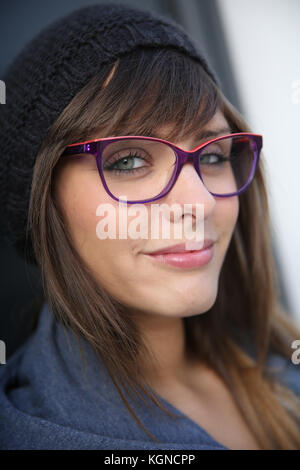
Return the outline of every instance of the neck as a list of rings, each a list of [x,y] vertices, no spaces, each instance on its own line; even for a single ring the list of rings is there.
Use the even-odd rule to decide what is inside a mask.
[[[183,318],[168,318],[157,315],[147,314],[136,316],[137,323],[142,333],[143,338],[152,357],[147,356],[147,358],[143,357],[138,358],[145,377],[152,382],[168,382],[180,379],[188,366],[188,361],[186,353],[186,347],[184,323]]]

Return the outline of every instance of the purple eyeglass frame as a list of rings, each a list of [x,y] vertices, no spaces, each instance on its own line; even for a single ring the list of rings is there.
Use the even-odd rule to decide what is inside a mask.
[[[69,155],[73,155],[85,153],[90,154],[96,157],[96,161],[101,180],[106,191],[115,201],[132,204],[152,202],[166,196],[171,190],[175,184],[184,164],[189,161],[193,162],[194,167],[204,186],[211,195],[219,197],[229,197],[242,194],[248,187],[252,181],[254,177],[258,163],[264,137],[260,134],[241,132],[239,133],[233,133],[211,139],[201,144],[190,151],[186,151],[166,140],[158,138],[145,136],[124,136],[106,137],[68,145],[65,149],[61,156]],[[158,195],[153,198],[149,199],[134,201],[124,201],[114,196],[110,191],[106,184],[105,178],[102,170],[101,159],[102,153],[106,146],[114,141],[126,139],[134,140],[133,139],[157,141],[164,143],[171,147],[175,153],[176,159],[174,170],[169,182],[163,190]],[[203,149],[212,143],[235,136],[241,136],[250,137],[252,143],[254,154],[254,158],[249,178],[242,188],[235,192],[223,195],[211,192],[206,187],[201,175],[199,164],[201,157],[201,153],[199,158],[195,158]]]

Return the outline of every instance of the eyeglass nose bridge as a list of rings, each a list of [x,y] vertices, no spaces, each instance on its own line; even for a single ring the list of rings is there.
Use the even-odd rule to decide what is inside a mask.
[[[177,180],[180,173],[185,163],[189,162],[193,163],[193,165],[196,171],[204,186],[205,186],[201,175],[199,162],[199,158],[195,158],[200,156],[199,155],[200,151],[199,149],[192,152],[188,151],[186,151],[177,148],[176,150],[178,161],[176,174],[173,183],[172,187],[173,186]]]

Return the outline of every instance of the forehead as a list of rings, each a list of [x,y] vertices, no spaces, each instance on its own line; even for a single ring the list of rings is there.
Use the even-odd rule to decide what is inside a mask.
[[[231,131],[230,126],[223,113],[218,109],[215,114],[203,127],[198,129],[196,136],[194,132],[190,133],[191,137],[195,136],[194,138],[197,139],[201,138],[202,133],[205,137],[205,131],[212,131],[217,132],[220,130],[221,133],[230,133]],[[167,140],[174,127],[170,124],[161,126],[157,130],[157,134],[162,138]]]
[[[202,139],[202,134],[205,139],[206,138],[205,133],[210,134],[206,131],[211,131],[217,133],[219,129],[222,133],[230,133],[231,131],[230,126],[223,113],[222,113],[218,107],[213,117],[204,125],[193,129],[193,126],[189,126],[191,130],[185,133],[184,139],[189,138],[193,139],[197,142]],[[179,140],[174,137],[171,139],[170,135],[178,135],[178,132],[176,132],[177,122],[170,123],[156,126],[155,129],[150,132],[144,133],[142,134],[145,135],[155,137],[163,139],[170,141],[171,140],[175,143]],[[140,133],[135,131],[134,122],[129,132],[123,133],[116,133],[113,135],[140,135]],[[102,133],[100,131],[96,131],[88,136],[85,140],[91,140],[100,138]],[[108,136],[105,134],[106,138]],[[183,139],[181,137],[180,141]]]

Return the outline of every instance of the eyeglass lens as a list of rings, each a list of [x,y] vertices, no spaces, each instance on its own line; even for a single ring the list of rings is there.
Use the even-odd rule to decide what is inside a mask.
[[[176,169],[176,152],[167,144],[161,142],[141,139],[123,139],[109,144],[103,149],[101,161],[102,170],[108,189],[116,197],[126,196],[127,200],[139,201],[153,198],[159,195],[169,183]],[[245,185],[252,175],[255,152],[251,136],[234,136],[222,139],[207,145],[197,155],[201,176],[207,190],[218,195],[224,195],[239,191]]]

